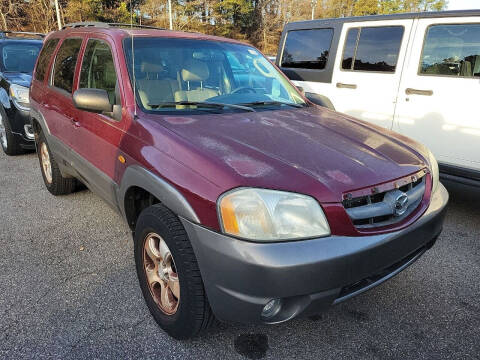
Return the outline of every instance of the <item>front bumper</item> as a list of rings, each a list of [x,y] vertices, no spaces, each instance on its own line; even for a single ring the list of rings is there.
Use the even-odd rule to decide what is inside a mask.
[[[29,111],[21,110],[15,107],[15,106],[12,102],[10,108],[5,110],[11,126],[13,135],[17,138],[17,140],[22,148],[29,149],[35,149],[35,146]]]
[[[433,194],[429,208],[416,222],[407,228],[396,232],[377,235],[356,237],[334,236],[309,240],[271,243],[257,243],[240,240],[217,233],[182,219],[195,252],[211,307],[215,315],[221,320],[248,323],[276,323],[285,321],[302,314],[314,314],[371,288],[394,276],[421,256],[426,250],[432,246],[442,229],[446,205],[448,201],[448,192],[440,183],[438,190]],[[261,316],[262,309],[271,299],[281,299],[282,307],[273,317],[266,319]]]

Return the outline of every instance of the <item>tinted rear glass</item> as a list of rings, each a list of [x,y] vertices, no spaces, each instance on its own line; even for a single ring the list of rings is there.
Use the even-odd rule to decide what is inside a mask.
[[[1,48],[1,67],[2,71],[9,72],[31,73],[32,72],[38,55],[42,45],[41,43],[36,44],[16,42],[6,42]]]
[[[403,26],[390,26],[388,27],[364,27],[359,30],[355,29],[348,33],[344,49],[344,56],[342,64],[342,68],[348,70],[387,72],[395,72],[396,67],[404,31]],[[354,51],[352,51],[352,45],[357,31],[361,31]],[[352,60],[353,56],[353,70],[351,66]]]
[[[300,30],[288,31],[283,53],[281,66],[291,68],[320,69],[324,69],[327,63],[333,34],[333,29],[313,29],[309,30]]]
[[[462,24],[460,25],[436,25],[429,27],[426,38],[423,51],[420,69],[421,74],[446,76],[475,77],[480,77],[480,24]]]
[[[70,93],[72,92],[73,82],[78,53],[83,39],[75,38],[70,38],[64,40],[58,51],[55,62],[54,68],[53,85]]]
[[[37,66],[35,73],[35,78],[40,81],[43,81],[47,70],[47,67],[50,62],[51,57],[58,43],[59,39],[49,39],[44,45],[41,51],[38,59]]]

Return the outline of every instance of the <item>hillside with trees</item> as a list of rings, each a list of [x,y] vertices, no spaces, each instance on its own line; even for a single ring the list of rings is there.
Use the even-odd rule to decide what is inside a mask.
[[[177,30],[193,31],[230,37],[252,43],[266,53],[275,53],[283,26],[288,22],[316,18],[324,18],[426,11],[445,10],[447,0],[172,0],[172,27]],[[129,7],[133,7],[134,23],[169,28],[168,0],[135,0],[129,1],[107,0],[58,0],[59,12],[62,24],[81,21],[96,21],[129,23],[131,18]],[[57,24],[55,2],[50,0],[1,0],[0,9],[0,29],[46,32],[58,29]]]

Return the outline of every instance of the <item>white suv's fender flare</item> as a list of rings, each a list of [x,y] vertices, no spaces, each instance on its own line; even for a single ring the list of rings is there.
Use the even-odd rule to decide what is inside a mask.
[[[305,92],[305,97],[313,103],[320,106],[325,107],[331,110],[335,111],[335,107],[331,101],[328,97],[323,95],[310,92]]]

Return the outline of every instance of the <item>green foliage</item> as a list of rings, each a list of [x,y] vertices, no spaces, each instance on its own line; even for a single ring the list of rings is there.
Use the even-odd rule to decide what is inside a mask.
[[[179,30],[196,31],[244,40],[256,45],[266,52],[275,53],[281,32],[285,24],[290,21],[310,19],[312,15],[316,18],[323,18],[397,13],[404,12],[436,11],[445,9],[448,0],[171,0],[173,28]],[[81,21],[130,22],[130,3],[134,11],[134,22],[168,28],[169,24],[167,0],[74,0],[59,0],[62,20],[64,23]],[[49,0],[0,0],[0,27],[48,32],[55,29],[56,25],[54,2]]]

